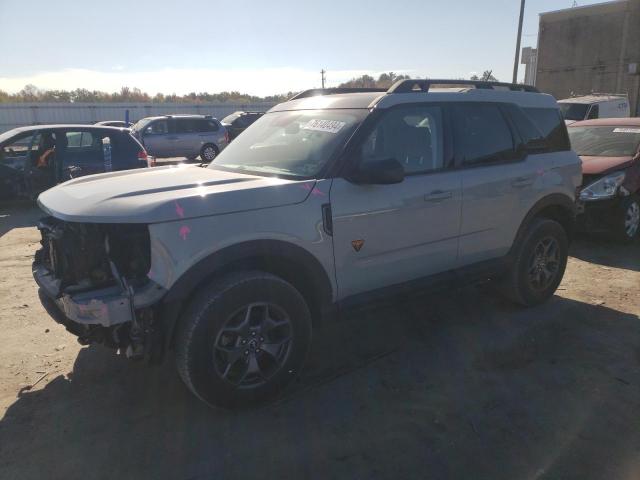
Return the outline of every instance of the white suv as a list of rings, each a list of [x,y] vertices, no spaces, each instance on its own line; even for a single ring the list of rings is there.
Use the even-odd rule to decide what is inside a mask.
[[[553,294],[563,275],[574,217],[575,192],[581,181],[581,162],[571,148],[555,99],[526,86],[463,81],[405,80],[384,91],[339,90],[307,91],[272,109],[234,141],[208,166],[165,167],[142,171],[114,172],[70,181],[40,195],[39,204],[49,216],[40,223],[43,246],[36,255],[34,274],[47,302],[52,299],[63,314],[56,317],[83,343],[98,342],[126,352],[131,357],[159,361],[167,350],[174,349],[179,373],[191,391],[208,403],[232,408],[272,397],[301,370],[311,341],[312,327],[338,309],[410,289],[422,291],[435,283],[494,279],[511,298],[524,305],[538,304]]]

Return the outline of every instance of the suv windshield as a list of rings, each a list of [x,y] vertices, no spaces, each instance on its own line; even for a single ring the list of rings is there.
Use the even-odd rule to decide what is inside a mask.
[[[569,127],[568,131],[572,147],[578,155],[591,156],[632,156],[637,153],[640,142],[640,127],[593,126],[589,127]]]
[[[587,111],[589,107],[589,104],[570,103],[559,103],[560,110],[562,115],[565,120],[576,120],[574,121],[584,120],[586,117]]]
[[[209,167],[239,170],[257,174],[272,174],[307,178],[317,175],[369,112],[365,109],[335,110],[306,110],[275,112],[264,115],[254,123],[222,152]]]

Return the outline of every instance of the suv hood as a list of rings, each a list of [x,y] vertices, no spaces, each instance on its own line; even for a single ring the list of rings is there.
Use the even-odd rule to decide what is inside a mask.
[[[38,199],[39,206],[48,214],[65,221],[99,223],[158,223],[190,218],[259,209],[303,202],[313,188],[315,180],[296,181],[221,171],[195,166],[170,166],[105,173],[74,179],[43,192]]]
[[[608,173],[611,171],[627,168],[633,163],[635,157],[629,156],[617,156],[613,157],[599,156],[581,156],[583,174],[588,175],[600,175]]]

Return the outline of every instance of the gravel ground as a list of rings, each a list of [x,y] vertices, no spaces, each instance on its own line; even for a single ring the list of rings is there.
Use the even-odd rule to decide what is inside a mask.
[[[82,347],[42,309],[30,271],[31,258],[39,240],[34,224],[40,213],[30,206],[0,207],[0,479],[144,478],[165,479],[250,478],[329,478],[596,479],[639,479],[640,470],[640,245],[626,246],[582,238],[574,244],[566,276],[554,299],[528,311],[510,305],[483,287],[467,288],[345,315],[315,334],[313,351],[301,377],[278,402],[256,410],[232,413],[208,408],[193,397],[181,383],[170,360],[158,368],[130,362],[99,346]]]

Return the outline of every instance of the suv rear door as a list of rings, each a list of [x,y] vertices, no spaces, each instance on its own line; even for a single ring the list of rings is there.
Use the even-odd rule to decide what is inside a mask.
[[[451,168],[450,135],[447,128],[447,115],[445,109],[436,105],[398,106],[386,111],[376,123],[357,150],[355,163],[394,158],[404,165],[406,177],[401,183],[388,185],[359,185],[342,178],[334,179],[330,195],[332,214],[334,252],[337,282],[340,298],[408,281],[450,269],[456,265],[460,222],[461,192],[461,173]]]
[[[524,152],[518,151],[516,135],[508,121],[504,110],[497,104],[473,103],[460,103],[452,106],[454,133],[455,162],[462,172],[462,216],[459,252],[460,266],[503,256],[509,249],[513,240],[511,233],[518,227],[523,218],[517,214],[519,204],[524,203],[534,181],[535,171],[524,161]]]

